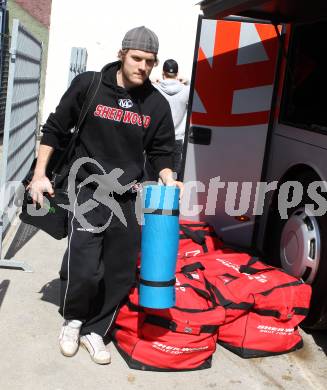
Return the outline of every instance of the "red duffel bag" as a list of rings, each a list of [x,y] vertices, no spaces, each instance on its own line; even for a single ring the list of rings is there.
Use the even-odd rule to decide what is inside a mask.
[[[220,326],[218,332],[218,343],[243,358],[262,357],[276,355],[290,352],[298,349],[303,346],[302,338],[298,330],[298,324],[304,319],[309,310],[301,307],[285,307],[283,311],[281,308],[281,303],[275,306],[266,303],[265,305],[255,305],[258,307],[272,307],[272,309],[252,309],[242,316],[237,318],[232,322]],[[304,299],[307,300],[308,291],[302,291],[295,294],[299,298],[303,295]],[[288,297],[287,299],[290,303],[293,300]],[[271,295],[280,295],[275,293]]]
[[[116,319],[113,334],[114,343],[130,368],[143,370],[164,371],[175,371],[194,370],[210,368],[212,356],[216,348],[218,326],[224,322],[225,312],[223,306],[218,305],[214,294],[206,283],[200,266],[195,265],[187,269],[180,270],[176,274],[176,304],[173,308],[160,310],[143,308],[138,304],[138,293],[137,288],[133,289],[126,304],[120,310]]]
[[[242,316],[236,315],[226,307],[226,323],[219,327],[218,340],[220,344],[244,358],[269,356],[289,352],[302,347],[303,343],[297,327],[307,314],[310,305],[311,287],[299,280],[289,275],[282,270],[265,264],[247,254],[238,253],[230,254],[215,253],[205,256],[199,256],[198,259],[205,267],[204,273],[206,277],[224,297],[235,302],[246,302],[253,303],[249,310],[244,310]]]
[[[192,221],[186,220],[180,220],[180,231],[179,242],[178,257],[190,257],[197,256],[201,254],[208,253],[221,249],[225,247],[223,243],[216,233],[211,225],[205,222]]]

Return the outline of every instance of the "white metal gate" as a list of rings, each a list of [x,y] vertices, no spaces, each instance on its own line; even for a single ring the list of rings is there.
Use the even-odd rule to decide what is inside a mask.
[[[0,255],[2,251],[2,241],[9,228],[11,223],[17,212],[17,207],[14,203],[15,191],[21,181],[26,175],[35,156],[36,144],[36,134],[38,126],[38,120],[40,85],[42,50],[42,43],[38,40],[20,24],[19,20],[14,19],[13,24],[10,54],[10,62],[7,93],[4,134],[2,164],[0,186]],[[1,260],[0,266],[19,267],[27,270],[28,266],[20,262]]]
[[[8,12],[6,8],[7,3],[6,0],[0,0],[0,135],[2,135],[4,126],[5,108],[6,97],[7,87],[7,83],[9,63],[9,40],[8,17]]]

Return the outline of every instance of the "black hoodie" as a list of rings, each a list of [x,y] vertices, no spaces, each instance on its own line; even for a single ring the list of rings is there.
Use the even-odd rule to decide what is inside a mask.
[[[142,178],[144,165],[144,150],[156,173],[165,168],[172,168],[172,154],[174,142],[174,127],[169,105],[165,98],[154,88],[149,80],[139,87],[128,90],[118,86],[116,80],[116,74],[121,65],[119,61],[106,65],[101,71],[103,75],[100,87],[92,103],[80,132],[74,158],[89,157],[99,162],[107,174],[115,168],[120,168],[125,172],[118,181],[124,185]],[[75,78],[57,106],[55,113],[51,113],[43,128],[43,135],[41,144],[58,148],[77,122],[89,86],[94,72],[85,72]],[[94,173],[101,174],[96,165],[91,163],[83,165],[78,174],[78,179],[82,180]]]

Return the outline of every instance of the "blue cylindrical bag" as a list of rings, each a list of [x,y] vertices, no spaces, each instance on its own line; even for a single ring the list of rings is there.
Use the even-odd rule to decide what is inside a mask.
[[[140,282],[139,301],[141,306],[160,309],[173,307],[175,304],[175,275],[179,236],[179,188],[171,186],[149,185],[144,188],[143,204],[144,218],[144,225],[142,229]]]

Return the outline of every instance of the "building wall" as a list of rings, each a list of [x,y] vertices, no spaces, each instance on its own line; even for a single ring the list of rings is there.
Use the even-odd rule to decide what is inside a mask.
[[[15,0],[16,3],[24,9],[32,16],[42,24],[48,28],[50,27],[51,2],[51,0]]]
[[[85,47],[88,52],[87,70],[100,70],[104,64],[117,60],[117,52],[121,46],[121,42],[125,32],[134,27],[144,25],[156,32],[160,40],[159,56],[160,64],[152,73],[151,78],[160,77],[163,63],[166,58],[175,58],[180,66],[180,75],[190,78],[192,69],[197,20],[200,12],[195,0],[125,0],[121,1],[105,0],[71,0],[67,1],[59,0],[52,0],[51,20],[46,88],[43,122],[55,108],[67,87],[71,47]]]
[[[47,63],[49,36],[49,30],[51,6],[51,0],[8,0],[8,4],[7,6],[9,13],[9,32],[11,33],[13,19],[15,18],[19,19],[26,29],[34,35],[37,39],[43,43],[42,69],[40,91],[40,117],[39,115],[40,123],[42,116],[44,99],[45,89],[45,82]]]

